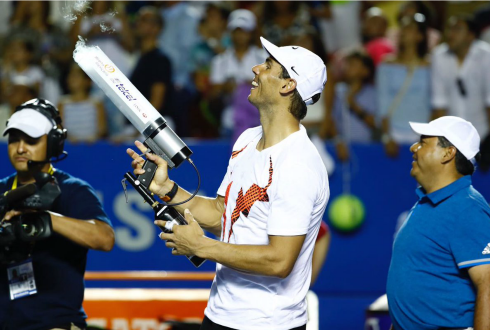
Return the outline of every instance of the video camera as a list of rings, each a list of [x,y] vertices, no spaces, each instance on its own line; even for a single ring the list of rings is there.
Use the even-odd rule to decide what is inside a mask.
[[[0,223],[0,264],[6,264],[23,260],[31,254],[34,242],[49,237],[53,233],[50,214],[45,211],[50,209],[61,193],[58,183],[55,177],[47,173],[39,172],[34,175],[35,179],[35,184],[28,184],[13,190],[8,191],[2,196],[0,196],[0,214],[3,219],[8,211],[13,210],[24,211],[22,214],[14,217],[10,221],[3,220]]]

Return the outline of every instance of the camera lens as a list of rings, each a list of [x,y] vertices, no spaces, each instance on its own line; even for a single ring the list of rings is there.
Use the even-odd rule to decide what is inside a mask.
[[[23,223],[22,226],[23,231],[24,229],[25,234],[26,234],[31,237],[33,237],[37,235],[38,233],[37,227],[30,223]]]

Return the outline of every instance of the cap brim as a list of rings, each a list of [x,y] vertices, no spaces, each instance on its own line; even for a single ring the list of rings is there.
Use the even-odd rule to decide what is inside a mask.
[[[21,123],[15,123],[17,124],[13,124],[6,128],[3,132],[3,136],[5,136],[10,130],[15,129],[19,130],[33,138],[38,138],[45,134],[46,134],[42,128],[28,125]]]
[[[280,52],[278,47],[266,39],[262,37],[260,37],[261,42],[262,46],[269,54],[270,55],[276,59],[280,64],[284,65],[285,64],[281,63],[281,59],[279,54]]]
[[[409,123],[411,127],[414,132],[420,135],[433,136],[444,136],[444,133],[429,123],[425,123],[409,122]]]
[[[277,46],[270,42],[266,39],[262,37],[260,37],[261,42],[263,47],[268,53],[276,61],[285,68],[288,73],[290,77],[296,80],[297,74],[292,72],[289,68],[291,66],[287,63],[289,62],[285,56],[284,57],[284,52]]]
[[[15,112],[8,120],[6,129],[3,131],[3,135],[6,135],[10,129],[15,129],[19,130],[33,138],[38,138],[45,134],[48,134],[53,127],[56,124],[48,119],[48,117],[36,110],[32,109],[24,109]]]
[[[226,27],[231,31],[235,31],[234,30],[239,28],[247,32],[250,32],[254,30],[254,27],[239,25],[241,24],[230,24]]]

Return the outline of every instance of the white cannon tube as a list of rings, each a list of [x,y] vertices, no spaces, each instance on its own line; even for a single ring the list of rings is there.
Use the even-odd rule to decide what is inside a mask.
[[[104,92],[134,126],[142,134],[149,124],[162,116],[151,104],[136,88],[131,82],[115,65],[98,46],[87,46],[79,44],[74,52],[74,59],[83,70]]]
[[[77,44],[74,54],[74,59],[87,75],[97,84],[133,125],[137,130],[145,136],[147,145],[154,152],[160,155],[167,161],[170,168],[177,167],[193,153],[166,123],[164,119],[161,115],[104,53],[98,46],[86,46],[82,39]]]

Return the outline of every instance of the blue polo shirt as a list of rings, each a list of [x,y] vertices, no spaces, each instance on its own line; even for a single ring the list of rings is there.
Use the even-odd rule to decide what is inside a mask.
[[[406,221],[399,231],[394,241],[392,258],[388,276],[387,291],[390,313],[395,330],[403,329],[408,330],[437,329],[441,327],[459,327],[464,328],[473,326],[476,292],[468,273],[467,269],[473,266],[490,263],[490,207],[481,194],[471,186],[471,176],[466,176],[445,187],[430,194],[425,194],[421,187],[416,191],[419,199],[412,209]]]

